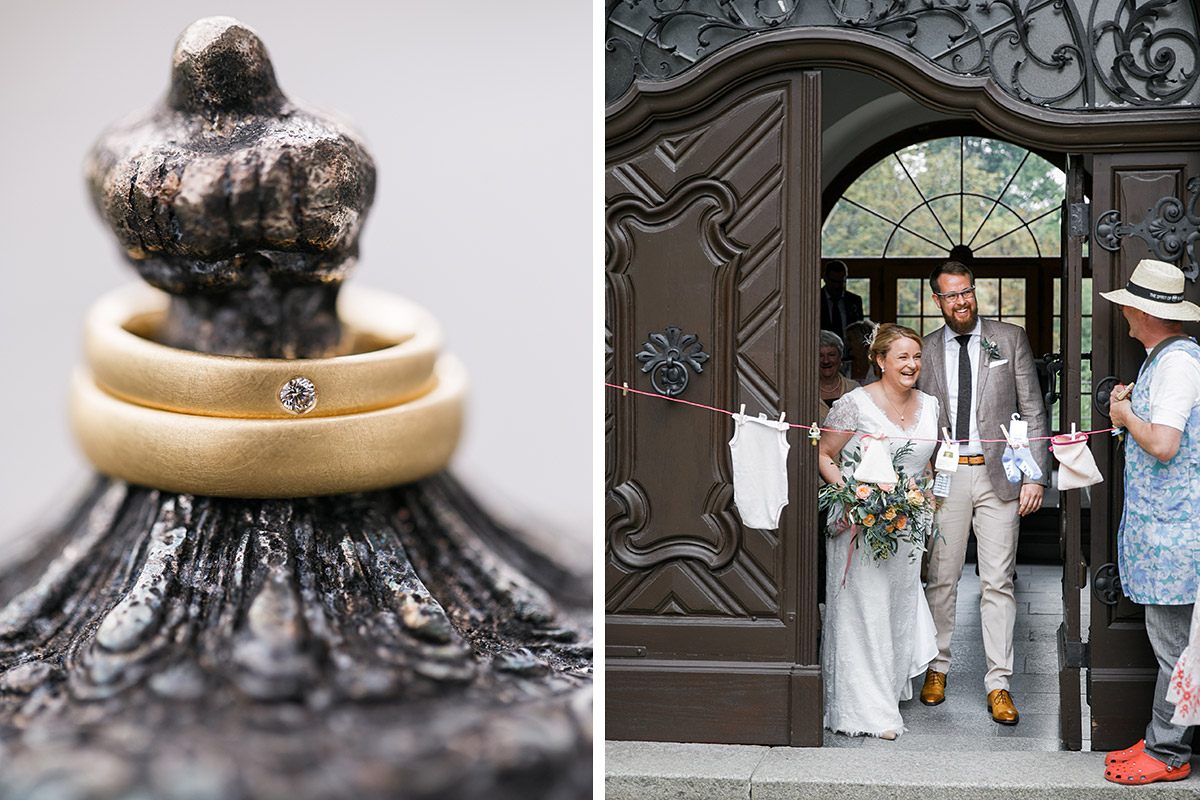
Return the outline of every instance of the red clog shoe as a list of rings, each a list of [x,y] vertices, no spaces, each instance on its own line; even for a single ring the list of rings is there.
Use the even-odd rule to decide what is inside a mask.
[[[1144,751],[1145,740],[1142,739],[1132,746],[1123,750],[1107,752],[1105,760],[1106,766],[1127,761],[1131,758]]]
[[[1109,765],[1105,773],[1105,778],[1111,782],[1123,784],[1142,785],[1160,781],[1172,781],[1184,779],[1190,774],[1190,766],[1187,762],[1174,769],[1143,751],[1122,762]]]

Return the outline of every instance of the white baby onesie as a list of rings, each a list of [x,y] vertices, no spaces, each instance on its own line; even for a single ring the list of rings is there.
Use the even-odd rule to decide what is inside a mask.
[[[788,504],[788,491],[786,459],[790,446],[786,439],[787,423],[768,419],[763,413],[757,418],[734,414],[735,432],[729,443],[734,477],[734,500],[744,526],[756,529],[777,529],[780,511]]]

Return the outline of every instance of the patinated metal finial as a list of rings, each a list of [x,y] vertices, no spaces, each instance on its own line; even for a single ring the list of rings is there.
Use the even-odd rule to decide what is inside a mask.
[[[176,43],[172,63],[172,79],[167,103],[172,109],[215,118],[222,112],[268,115],[278,113],[286,101],[276,81],[273,68],[263,42],[253,30],[230,17],[211,17],[196,21],[182,33]]]
[[[361,229],[375,190],[375,165],[358,136],[339,121],[293,103],[280,91],[265,47],[253,29],[229,17],[211,17],[195,22],[180,35],[173,54],[171,87],[161,103],[104,133],[88,159],[87,174],[95,204],[145,281],[187,299],[176,303],[161,338],[173,345],[210,352],[285,357],[326,355],[337,344],[339,331],[333,307],[337,285],[355,263]]]

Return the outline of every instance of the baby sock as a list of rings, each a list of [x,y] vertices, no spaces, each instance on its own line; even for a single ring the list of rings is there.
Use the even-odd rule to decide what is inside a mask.
[[[1011,444],[1005,447],[1002,459],[1002,465],[1006,476],[1011,483],[1020,483],[1022,480],[1021,469],[1018,464],[1018,456]]]
[[[1042,471],[1032,457],[1032,453],[1028,445],[1019,445],[1015,451],[1015,461],[1021,472],[1025,473],[1031,480],[1039,480],[1042,476]],[[1012,476],[1010,474],[1009,479],[1013,482]]]

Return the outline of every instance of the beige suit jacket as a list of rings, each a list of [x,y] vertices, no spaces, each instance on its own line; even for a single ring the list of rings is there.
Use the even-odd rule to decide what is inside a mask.
[[[982,443],[986,469],[995,492],[1002,500],[1013,500],[1019,496],[1021,484],[1010,483],[1004,473],[1002,459],[1005,445],[1000,425],[1010,428],[1011,416],[1015,411],[1027,422],[1031,453],[1042,471],[1042,478],[1036,482],[1023,475],[1023,482],[1049,485],[1051,462],[1047,439],[1040,438],[1048,435],[1048,420],[1032,354],[1025,331],[1017,326],[980,317],[982,336],[998,346],[1000,359],[992,359],[982,350],[975,379],[976,419],[981,438],[1002,440]],[[945,326],[925,336],[922,352],[922,368],[917,385],[919,389],[936,397],[940,405],[939,430],[950,427],[949,405],[946,381]]]

